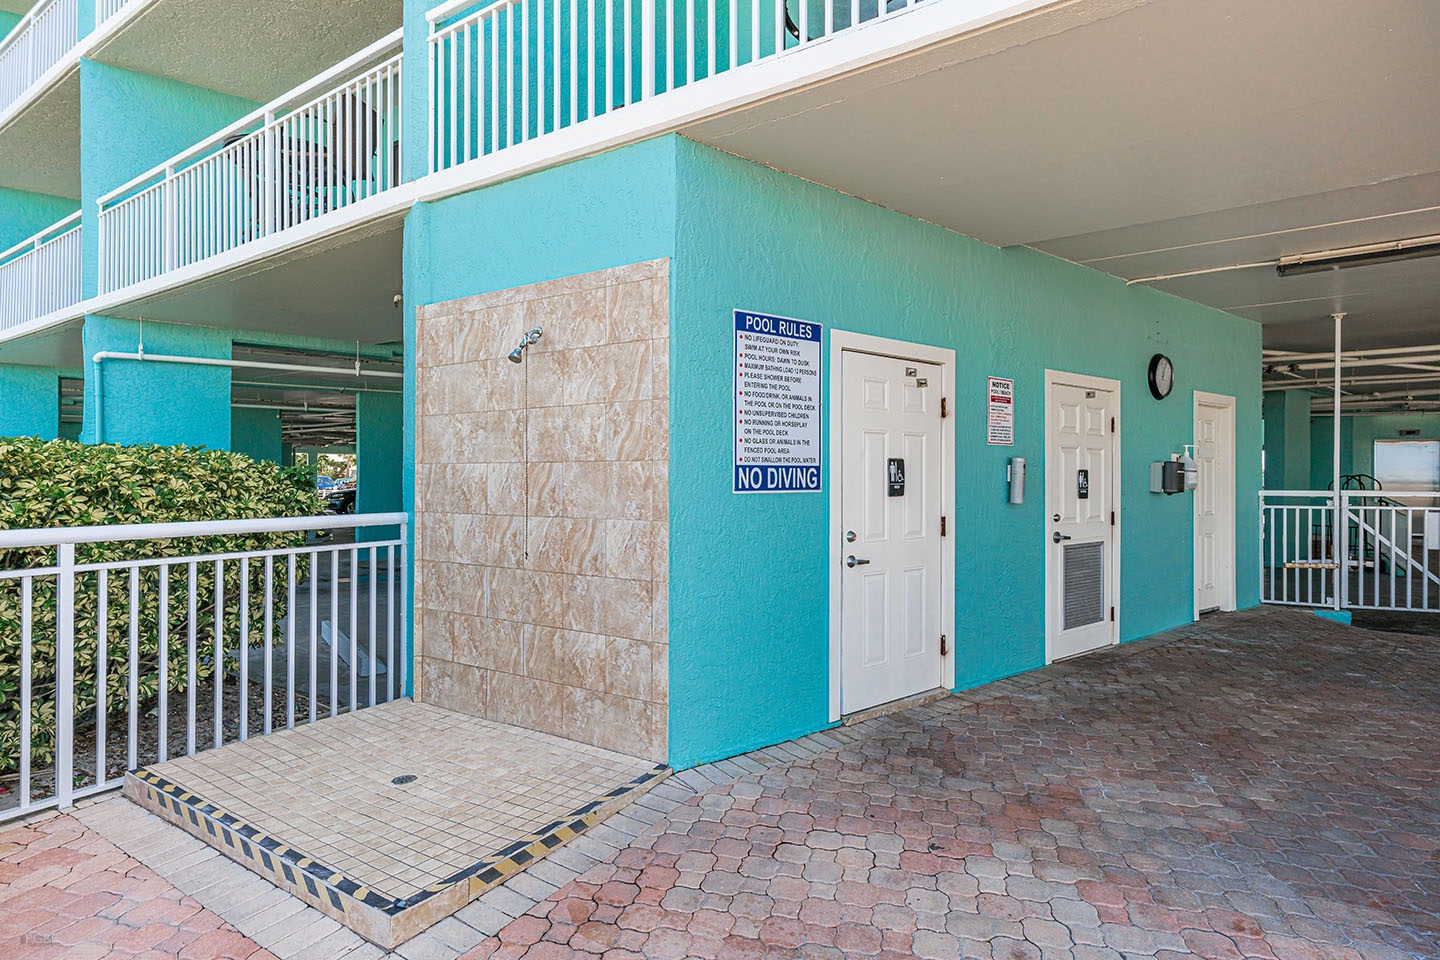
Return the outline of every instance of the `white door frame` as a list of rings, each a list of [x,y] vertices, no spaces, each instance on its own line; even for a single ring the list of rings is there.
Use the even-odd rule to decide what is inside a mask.
[[[1236,575],[1238,543],[1237,527],[1238,519],[1238,510],[1236,490],[1237,455],[1236,420],[1236,398],[1228,395],[1215,394],[1197,390],[1193,392],[1192,427],[1198,417],[1201,405],[1228,408],[1230,446],[1228,460],[1228,476],[1221,481],[1228,484],[1230,508],[1229,537],[1230,555],[1230,576],[1228,585],[1222,585],[1220,611],[1231,612],[1236,609]],[[1195,581],[1198,569],[1198,555],[1195,537],[1195,514],[1198,509],[1199,500],[1192,497],[1194,504],[1192,508],[1192,591],[1193,619],[1198,620],[1200,615],[1198,593]]]
[[[843,388],[842,352],[851,351],[941,365],[940,397],[948,399],[952,409],[940,428],[941,486],[941,514],[949,519],[947,534],[941,546],[939,627],[949,639],[949,653],[942,658],[937,685],[953,690],[955,682],[955,638],[954,625],[956,541],[962,530],[955,512],[955,350],[845,331],[830,329],[829,378],[829,487],[830,535],[829,620],[830,654],[829,719],[833,722],[841,720],[843,646],[842,575],[845,554],[841,488],[842,465],[843,407],[840,399]]]
[[[1049,505],[1045,499],[1048,493],[1050,441],[1051,437],[1052,386],[1057,382],[1063,385],[1111,391],[1115,401],[1115,428],[1113,432],[1113,461],[1110,482],[1110,499],[1116,520],[1112,534],[1112,548],[1106,561],[1106,575],[1111,586],[1116,614],[1111,624],[1111,645],[1118,644],[1123,607],[1121,601],[1120,563],[1123,514],[1121,507],[1122,445],[1123,425],[1120,381],[1046,368],[1044,375],[1044,418],[1042,451],[1042,517],[1046,559],[1044,600],[1045,612],[1045,664],[1053,663],[1051,639],[1058,631],[1055,623],[1052,590],[1059,587],[1059,551],[1050,548],[1051,521],[1048,513]]]

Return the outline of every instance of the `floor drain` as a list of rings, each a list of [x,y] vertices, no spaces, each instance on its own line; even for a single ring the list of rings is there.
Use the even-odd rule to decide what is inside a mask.
[[[411,775],[408,774],[394,777],[391,782],[396,785],[407,784],[413,782],[417,779],[416,775]]]

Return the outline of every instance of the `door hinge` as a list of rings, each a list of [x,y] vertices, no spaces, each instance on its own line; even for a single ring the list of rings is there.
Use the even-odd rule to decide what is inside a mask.
[[[1113,434],[1116,428],[1116,421],[1113,416],[1110,420],[1110,429]]]
[[[947,418],[948,414],[947,398],[942,397],[940,403],[940,413],[941,419]]]
[[[1110,614],[1109,618],[1112,623],[1115,619],[1115,607],[1111,605],[1110,610]]]
[[[942,635],[940,639],[940,650],[942,657],[948,655],[948,644],[946,635]]]
[[[1110,524],[1112,527],[1115,526],[1116,520],[1116,516],[1115,511],[1111,510],[1110,513]]]
[[[943,515],[940,519],[940,535],[943,537],[947,536],[947,518]]]

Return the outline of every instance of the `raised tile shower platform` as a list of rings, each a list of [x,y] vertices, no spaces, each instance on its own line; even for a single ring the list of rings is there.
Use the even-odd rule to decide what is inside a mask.
[[[391,948],[450,914],[629,804],[669,774],[666,766],[521,728],[464,715],[405,699],[146,768],[126,776],[125,792],[132,800],[182,828],[382,947]]]

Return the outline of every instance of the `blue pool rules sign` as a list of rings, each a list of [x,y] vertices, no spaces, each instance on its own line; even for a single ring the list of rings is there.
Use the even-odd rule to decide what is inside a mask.
[[[821,324],[739,310],[734,313],[735,330],[734,403],[734,493],[821,492]]]

